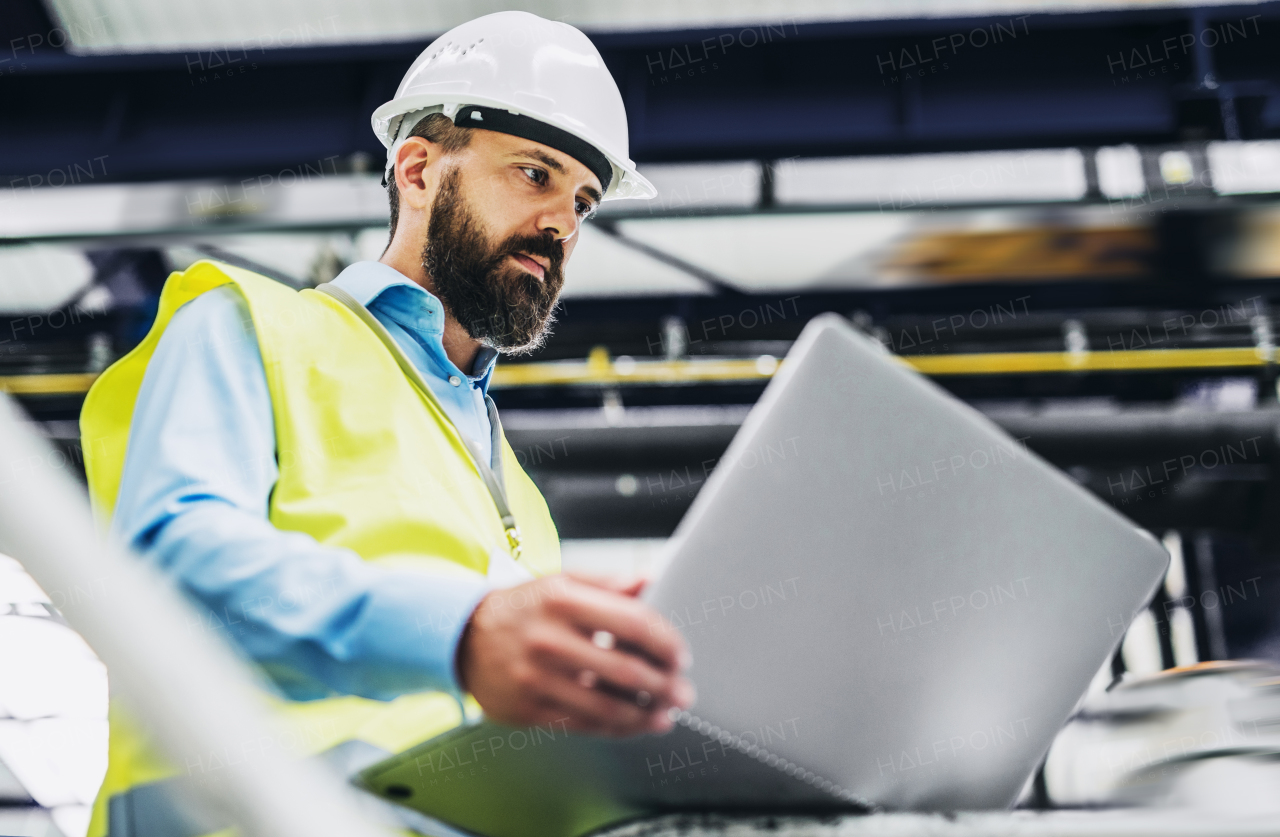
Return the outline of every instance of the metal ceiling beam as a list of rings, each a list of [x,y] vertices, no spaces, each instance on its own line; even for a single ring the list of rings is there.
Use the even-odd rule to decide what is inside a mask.
[[[1170,143],[1235,135],[1246,139],[1280,136],[1280,3],[981,18],[772,25],[721,30],[592,34],[626,98],[631,121],[633,157],[642,162],[891,153],[1120,143]],[[0,162],[0,191],[58,182],[115,182],[179,178],[260,176],[336,158],[338,170],[367,167],[382,153],[367,124],[371,105],[391,97],[402,74],[424,43],[199,51],[189,53],[76,57],[17,33],[0,50]]]

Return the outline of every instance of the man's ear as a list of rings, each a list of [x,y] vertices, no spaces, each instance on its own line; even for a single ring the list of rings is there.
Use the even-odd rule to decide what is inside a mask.
[[[402,144],[398,150],[393,170],[400,198],[407,206],[417,209],[425,209],[430,205],[429,193],[432,179],[430,168],[441,157],[441,150],[438,145],[420,137],[409,137]]]

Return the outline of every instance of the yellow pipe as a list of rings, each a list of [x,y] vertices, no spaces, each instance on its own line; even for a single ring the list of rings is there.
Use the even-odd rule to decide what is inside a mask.
[[[1259,367],[1273,361],[1252,347],[1090,352],[1027,352],[905,356],[898,359],[924,374],[934,376],[953,375],[1168,370],[1202,368]],[[494,371],[493,384],[497,388],[570,385],[623,386],[630,384],[674,384],[747,382],[768,380],[782,363],[767,356],[754,359],[733,358],[637,361],[611,359],[597,350],[585,361],[562,361],[499,365]],[[80,394],[88,391],[98,373],[0,376],[0,391],[21,395]]]
[[[1216,348],[1079,352],[1034,352],[907,356],[901,359],[925,375],[1006,374],[1045,372],[1119,371],[1262,366],[1271,361],[1254,348]]]
[[[1095,371],[1129,371],[1263,366],[1270,361],[1253,348],[1205,348],[1201,349],[1136,350],[1105,352],[1039,352],[936,355],[899,357],[902,362],[927,375],[1005,374]],[[597,353],[587,362],[577,361],[504,365],[495,370],[493,384],[497,387],[580,384],[585,385],[610,385],[749,381],[769,378],[780,363],[765,359],[694,359],[671,361],[632,361],[624,366],[614,361],[606,365]]]
[[[578,384],[589,385],[662,384],[767,380],[776,369],[779,362],[753,359],[734,359],[619,362],[615,360],[601,363],[598,356],[587,361],[570,361],[501,365],[495,369],[492,382],[495,387],[541,386]]]
[[[98,373],[69,373],[67,374],[35,374],[0,376],[0,391],[18,395],[46,395],[79,394],[86,393],[94,381],[98,377]]]

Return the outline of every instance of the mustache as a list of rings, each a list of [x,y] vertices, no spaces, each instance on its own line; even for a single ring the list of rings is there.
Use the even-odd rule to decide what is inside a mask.
[[[547,258],[553,271],[558,269],[562,264],[564,256],[564,244],[548,233],[536,236],[516,234],[509,237],[500,249],[504,255],[513,254],[518,252],[530,255],[543,256]]]

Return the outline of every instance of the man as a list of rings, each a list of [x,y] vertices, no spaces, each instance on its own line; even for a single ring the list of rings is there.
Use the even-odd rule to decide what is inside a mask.
[[[678,633],[635,597],[640,584],[559,575],[559,544],[545,504],[504,439],[487,390],[496,355],[535,348],[545,335],[581,225],[603,199],[654,194],[628,158],[623,102],[597,51],[578,30],[523,13],[507,12],[472,20],[437,39],[411,67],[394,99],[374,112],[374,128],[386,146],[392,237],[380,261],[355,264],[319,291],[296,292],[246,270],[206,261],[169,278],[149,337],[102,376],[86,400],[81,423],[91,494],[117,535],[175,580],[203,609],[199,628],[225,632],[263,668],[287,699],[279,701],[295,743],[351,767],[427,739],[462,721],[458,700],[468,692],[495,721],[618,736],[670,729],[668,710],[692,705],[688,653]],[[216,824],[191,821],[171,802],[176,770],[151,756],[135,723],[113,706],[110,762],[89,837],[171,837],[209,832]],[[228,756],[212,753],[208,764],[185,765],[196,780]]]

